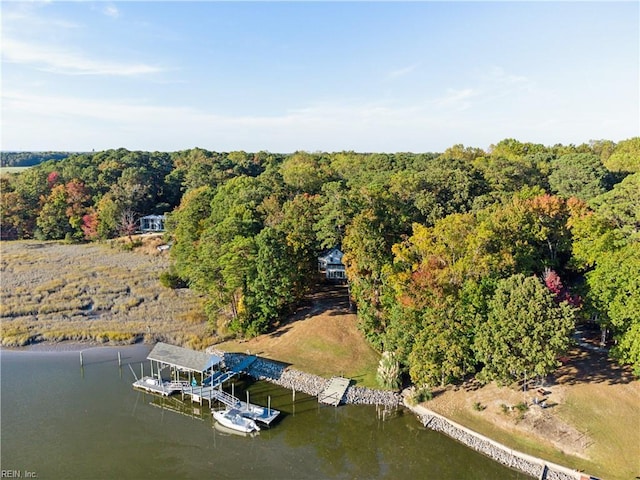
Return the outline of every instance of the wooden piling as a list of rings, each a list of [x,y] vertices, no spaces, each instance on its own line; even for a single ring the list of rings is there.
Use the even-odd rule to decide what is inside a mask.
[[[82,368],[83,365],[83,355],[81,350],[80,352],[80,364]]]
[[[270,418],[271,414],[271,406],[270,408],[271,401],[271,397],[269,394],[268,399],[268,415]]]
[[[120,351],[116,352],[118,353],[118,364],[120,368],[122,364],[121,358],[121,354]]]

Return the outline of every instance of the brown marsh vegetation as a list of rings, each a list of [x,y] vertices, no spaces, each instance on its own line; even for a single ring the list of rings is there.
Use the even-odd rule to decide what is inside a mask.
[[[124,251],[117,242],[106,244],[70,245],[53,242],[21,241],[15,242],[0,242],[0,322],[0,340],[3,346],[21,346],[38,342],[85,341],[122,344],[140,341],[151,342],[161,340],[203,349],[210,341],[210,332],[197,295],[186,289],[171,290],[160,285],[158,278],[160,273],[168,268],[169,261],[167,254],[158,252],[155,246],[161,239],[147,238],[136,251]]]

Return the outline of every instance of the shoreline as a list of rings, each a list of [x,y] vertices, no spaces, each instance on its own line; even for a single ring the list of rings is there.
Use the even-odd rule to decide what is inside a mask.
[[[276,361],[264,358],[258,356],[256,361],[249,367],[247,374],[257,380],[264,380],[294,391],[298,391],[316,397],[326,388],[330,380],[320,376],[301,371]],[[373,389],[350,384],[339,404],[368,405],[374,405],[392,409],[402,407],[402,399],[399,393],[391,391]],[[226,366],[239,364],[247,355],[242,353],[231,353],[211,347],[206,351],[223,358]]]
[[[59,342],[51,341],[36,342],[21,346],[0,346],[0,351],[27,352],[78,352],[94,348],[126,348],[140,346],[145,346],[152,347],[154,344],[141,342],[116,344],[114,343],[104,343],[93,341],[82,341],[67,340]]]
[[[371,389],[350,384],[340,404],[361,404],[381,406],[389,409],[405,407],[413,413],[424,427],[446,435],[473,450],[487,456],[493,460],[512,469],[541,480],[579,480],[597,478],[560,465],[511,449],[500,443],[476,432],[420,405],[410,405],[403,394],[388,391]],[[291,368],[275,361],[258,357],[257,361],[249,368],[248,375],[258,380],[265,380],[283,387],[303,392],[313,396],[318,396],[329,382],[327,379]],[[238,363],[248,355],[240,353],[230,353],[210,347],[207,351],[220,356],[233,365]]]
[[[580,480],[594,478],[584,473],[509,448],[419,404],[411,405],[403,394],[394,392],[350,385],[340,403],[343,404],[380,406],[391,409],[404,407],[411,411],[424,427],[446,435],[453,439],[501,464],[534,478],[556,480]],[[317,397],[331,380],[298,370],[280,362],[264,358],[258,356],[256,361],[245,374],[257,380],[267,381],[285,388]],[[96,348],[113,349],[139,347],[151,348],[152,344],[143,343],[115,345],[92,342],[44,342],[20,347],[0,347],[0,352],[4,351],[34,353],[73,353]],[[222,351],[213,346],[206,349],[207,353],[215,354],[222,357],[227,367],[241,362],[247,355],[243,353]]]
[[[541,480],[575,480],[598,479],[587,474],[578,471],[510,448],[490,438],[476,432],[427,408],[420,404],[412,405],[404,398],[404,406],[414,413],[425,428],[442,433],[474,450],[487,456],[495,461],[513,469]]]

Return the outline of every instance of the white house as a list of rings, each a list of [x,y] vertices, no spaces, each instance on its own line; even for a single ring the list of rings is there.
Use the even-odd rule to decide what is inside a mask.
[[[159,232],[164,231],[164,223],[167,218],[163,215],[148,215],[140,218],[140,232]]]
[[[342,262],[343,254],[336,246],[318,257],[318,271],[323,274],[327,280],[340,281],[346,281],[346,276],[345,267]]]

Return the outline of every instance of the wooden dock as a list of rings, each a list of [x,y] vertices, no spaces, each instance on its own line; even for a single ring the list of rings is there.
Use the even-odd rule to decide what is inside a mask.
[[[272,423],[281,412],[270,408],[270,398],[268,407],[263,407],[242,401],[222,390],[222,384],[235,376],[245,372],[257,360],[257,356],[248,356],[241,362],[228,370],[216,372],[203,380],[201,385],[192,384],[188,381],[166,381],[161,379],[160,371],[157,376],[144,376],[133,383],[134,388],[140,389],[150,393],[168,396],[175,394],[181,394],[183,401],[185,396],[190,397],[192,402],[202,404],[208,400],[210,408],[215,400],[229,407],[241,411],[244,416],[268,425]]]
[[[133,384],[134,388],[137,388],[152,393],[168,396],[181,391],[188,385],[188,382],[162,381],[154,377],[145,376],[137,380]]]
[[[318,397],[318,401],[321,403],[338,406],[342,400],[350,384],[351,380],[343,377],[333,377],[325,389]]]

